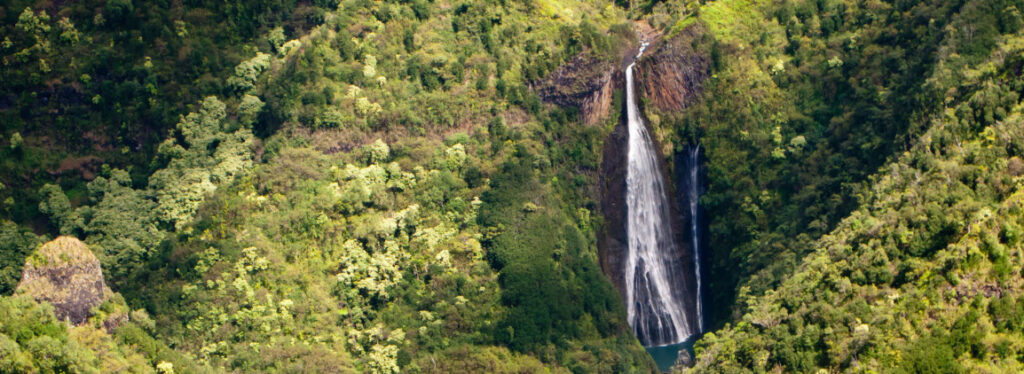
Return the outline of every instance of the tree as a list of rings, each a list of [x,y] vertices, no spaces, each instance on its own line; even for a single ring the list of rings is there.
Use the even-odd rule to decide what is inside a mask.
[[[172,135],[159,146],[158,158],[167,163],[166,167],[153,173],[150,179],[149,194],[156,198],[158,213],[161,221],[180,229],[190,222],[205,195],[215,190],[217,185],[230,182],[234,176],[252,165],[255,138],[249,128],[240,128],[232,132],[227,132],[223,123],[226,116],[226,107],[217,97],[209,96],[202,102],[200,110],[183,117],[176,128],[183,141]]]
[[[166,235],[165,231],[158,227],[157,204],[148,198],[145,191],[132,188],[129,173],[119,169],[113,169],[108,177],[98,177],[87,185],[93,205],[79,208],[76,213],[84,219],[83,228],[87,244],[100,250],[102,265],[115,282],[123,281],[125,276],[140,268],[157,248]]]
[[[365,151],[367,162],[373,164],[386,162],[390,155],[390,147],[380,139],[378,139],[373,143],[366,147]]]
[[[906,349],[903,358],[894,372],[904,374],[929,374],[934,373],[953,374],[964,373],[963,367],[956,360],[953,349],[948,341],[939,337],[926,337],[920,339]]]
[[[46,184],[40,190],[41,200],[39,205],[39,209],[41,213],[49,215],[57,221],[59,232],[64,235],[71,235],[82,228],[83,224],[82,219],[72,207],[69,200],[60,187],[52,184]]]
[[[251,127],[256,120],[260,112],[264,106],[264,102],[260,100],[260,98],[256,96],[245,94],[242,98],[238,108],[238,117],[241,124],[245,126]]]
[[[259,52],[256,56],[237,65],[234,72],[234,75],[228,78],[227,83],[236,93],[243,94],[247,94],[253,91],[257,80],[260,74],[270,66],[270,55],[265,53]]]
[[[20,151],[23,145],[23,139],[20,132],[14,132],[11,136],[9,147],[13,150]]]
[[[42,238],[10,221],[0,219],[0,295],[7,295],[14,291],[21,277],[21,273],[26,257],[38,246],[43,242]]]

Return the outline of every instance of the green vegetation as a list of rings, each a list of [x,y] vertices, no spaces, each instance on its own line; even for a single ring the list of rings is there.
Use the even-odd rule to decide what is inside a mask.
[[[706,291],[710,331],[695,344],[697,372],[1019,372],[1024,351],[1022,216],[1024,167],[1021,96],[1024,43],[1020,0],[895,1],[809,0],[627,1],[399,1],[327,0],[244,3],[100,0],[66,3],[23,0],[0,6],[0,314],[0,372],[575,372],[649,372],[654,364],[631,334],[619,295],[600,269],[596,239],[604,224],[598,201],[602,143],[620,116],[621,91],[611,92],[611,114],[605,124],[582,125],[578,110],[542,102],[535,92],[558,66],[580,64],[579,76],[596,77],[631,53],[638,19],[666,38],[682,37],[712,68],[693,102],[674,113],[643,105],[659,143],[673,150],[698,141],[705,147],[708,188],[700,203],[710,216]],[[43,242],[58,235],[77,236],[95,252],[114,295],[77,327],[56,320],[52,306],[15,293],[24,263]],[[581,87],[548,87],[552,92],[580,94]]]
[[[701,204],[716,215],[730,218],[710,221],[712,279],[714,314],[720,323],[741,317],[743,305],[734,301],[745,286],[750,294],[762,294],[790,275],[821,236],[832,231],[840,221],[862,204],[859,198],[878,169],[910,148],[951,100],[959,100],[973,89],[966,74],[972,67],[982,65],[1003,34],[1014,34],[1019,26],[994,15],[1015,5],[1005,2],[881,2],[864,4],[842,1],[715,1],[687,14],[688,4],[669,2],[655,6],[676,11],[673,19],[651,14],[650,21],[673,29],[699,21],[709,32],[698,46],[712,59],[712,75],[705,83],[701,101],[681,113],[659,113],[651,107],[649,116],[659,119],[656,131],[666,142],[679,145],[700,140],[706,148],[709,185]]]
[[[160,142],[188,109],[205,96],[227,94],[233,81],[227,80],[235,66],[259,49],[270,49],[264,35],[301,35],[322,22],[327,12],[337,4],[333,1],[300,2],[293,0],[226,5],[218,1],[167,2],[163,1],[93,0],[67,3],[26,0],[14,0],[0,6],[0,94],[0,143],[0,178],[10,188],[0,191],[0,201],[12,197],[12,204],[0,208],[17,223],[36,225],[38,198],[34,191],[47,183],[59,182],[64,188],[76,190],[73,202],[85,202],[85,185],[103,163],[131,171],[134,179],[145,179],[152,170],[149,164]]]
[[[0,294],[9,295],[14,291],[21,277],[22,266],[29,254],[43,242],[39,237],[30,231],[22,228],[10,221],[0,219],[0,253],[4,253],[0,258]]]
[[[619,53],[607,28],[625,22],[623,10],[602,3],[537,4],[342,1],[301,27],[274,19],[245,27],[230,20],[226,40],[195,33],[189,24],[175,23],[177,37],[230,55],[234,70],[222,62],[204,68],[205,82],[174,97],[133,95],[124,102],[153,102],[169,113],[180,112],[182,99],[198,103],[157,141],[139,140],[149,150],[135,154],[133,148],[99,168],[87,183],[57,174],[59,184],[17,184],[18,191],[39,186],[37,192],[7,211],[16,222],[33,216],[32,203],[50,220],[41,232],[79,236],[96,251],[111,287],[153,316],[115,329],[112,344],[137,349],[152,370],[258,372],[447,372],[452,370],[613,372],[650,370],[652,363],[627,328],[618,296],[598,267],[593,196],[579,189],[595,183],[602,128],[578,128],[575,113],[543,105],[527,86],[583,50],[595,57]],[[26,147],[11,142],[11,173],[21,173],[37,153],[40,133],[30,133]],[[28,242],[42,240],[7,222],[4,235],[23,237],[3,260],[20,265]],[[138,14],[140,4],[110,2],[102,8],[104,16]],[[83,34],[102,41],[107,32],[79,27]],[[13,268],[7,284],[14,286],[19,272]],[[22,92],[28,85],[5,87],[8,92]],[[46,24],[45,12],[32,22]],[[152,57],[153,68],[166,61]]]
[[[132,373],[173,373],[176,368],[180,372],[202,372],[199,367],[193,365],[179,355],[172,353],[168,354],[169,349],[161,343],[156,343],[143,326],[153,323],[144,311],[139,310],[129,313],[133,322],[126,322],[128,314],[124,300],[117,296],[97,308],[94,316],[85,325],[69,326],[55,318],[53,308],[48,304],[38,304],[28,296],[20,295],[0,298],[0,356],[0,370],[13,373],[41,372],[46,373],[66,372],[89,373],[119,372]],[[110,320],[123,320],[120,325],[111,327]]]

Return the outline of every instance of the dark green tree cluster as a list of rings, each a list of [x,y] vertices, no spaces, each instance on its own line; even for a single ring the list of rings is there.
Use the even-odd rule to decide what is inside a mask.
[[[19,224],[34,224],[39,198],[34,192],[43,185],[51,182],[79,193],[71,199],[77,203],[85,200],[85,183],[92,179],[101,163],[131,171],[138,180],[153,170],[148,166],[160,142],[173,128],[181,113],[205,96],[225,94],[237,89],[236,82],[227,80],[235,66],[258,48],[271,49],[263,35],[300,35],[323,22],[326,13],[338,4],[329,1],[301,2],[293,0],[226,5],[216,1],[171,1],[94,0],[66,3],[31,0],[15,0],[0,5],[0,139],[0,177],[9,188],[0,190],[0,201],[11,198],[11,205],[0,208]]]
[[[11,294],[16,287],[21,277],[22,266],[26,257],[43,242],[42,238],[10,221],[0,219],[0,253],[4,253],[0,258],[0,294],[5,295]]]
[[[565,223],[588,217],[570,217],[546,207],[562,205],[550,192],[540,193],[550,188],[539,182],[531,154],[523,153],[505,163],[491,180],[490,189],[481,197],[484,203],[478,220],[491,237],[484,242],[488,250],[487,258],[492,267],[500,272],[499,282],[502,287],[502,302],[510,309],[506,318],[498,327],[498,338],[517,350],[531,351],[550,343],[566,344],[567,340],[580,337],[589,330],[595,330],[602,336],[611,336],[625,330],[622,308],[615,291],[603,276],[599,267],[593,241],[585,238],[579,226]],[[550,300],[564,300],[558,304]]]

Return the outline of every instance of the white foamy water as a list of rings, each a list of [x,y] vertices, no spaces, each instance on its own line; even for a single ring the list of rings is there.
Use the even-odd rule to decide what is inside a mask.
[[[670,209],[661,168],[652,142],[636,104],[633,75],[634,62],[626,69],[628,130],[627,207],[627,229],[628,249],[625,272],[626,303],[629,323],[640,341],[646,346],[657,346],[678,343],[698,332],[699,322],[689,320],[685,288],[686,279],[681,257],[672,230]],[[648,43],[643,43],[637,58],[641,56]]]
[[[700,220],[698,202],[700,195],[700,182],[699,178],[700,162],[700,154],[701,148],[699,144],[688,148],[687,161],[687,167],[689,171],[687,189],[686,193],[689,202],[691,241],[694,263],[696,286],[695,300],[696,304],[695,311],[697,323],[697,332],[704,332],[703,321],[703,296],[700,255],[702,250],[700,238],[701,233],[699,224]]]

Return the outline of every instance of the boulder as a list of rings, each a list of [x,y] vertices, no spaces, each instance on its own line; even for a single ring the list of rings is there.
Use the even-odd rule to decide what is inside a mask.
[[[691,351],[688,348],[684,348],[679,351],[678,357],[674,365],[675,366],[680,366],[688,368],[692,368],[695,364],[695,360]]]
[[[90,310],[103,302],[113,294],[105,284],[99,260],[80,239],[67,236],[62,236],[40,246],[26,261],[16,292],[29,295],[39,302],[48,302],[53,306],[58,319],[65,320],[77,325],[85,323],[90,316]]]

